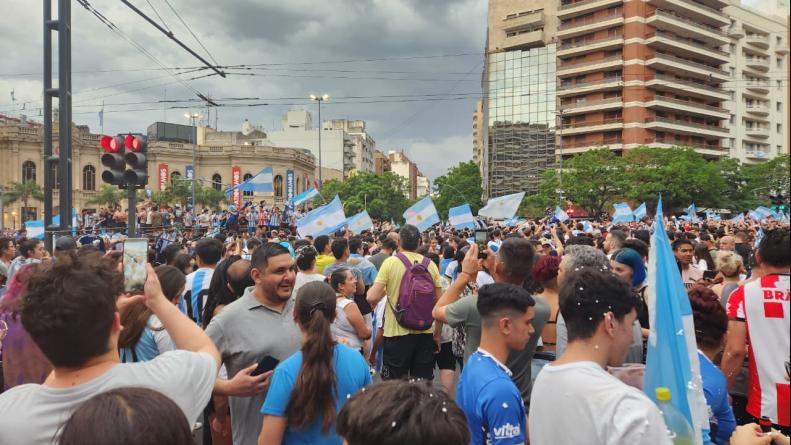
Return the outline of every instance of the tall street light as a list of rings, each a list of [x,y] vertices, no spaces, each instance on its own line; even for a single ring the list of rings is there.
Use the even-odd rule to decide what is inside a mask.
[[[316,101],[318,104],[318,147],[319,169],[319,189],[321,189],[323,185],[322,176],[322,162],[321,139],[322,127],[323,127],[321,119],[321,103],[330,99],[330,95],[326,94],[319,96],[312,94],[309,97],[311,101]]]
[[[203,117],[198,113],[185,113],[183,117],[190,119],[192,130],[191,128],[192,150],[192,173],[191,184],[192,206],[191,214],[193,218],[195,217],[196,201],[195,178],[197,173],[196,160],[196,136],[195,138],[196,130],[196,120]]]

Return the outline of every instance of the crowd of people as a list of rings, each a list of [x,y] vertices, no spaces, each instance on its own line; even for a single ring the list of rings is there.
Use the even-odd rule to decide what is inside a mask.
[[[143,293],[124,293],[122,263],[123,238],[92,233],[57,237],[52,251],[22,233],[0,238],[0,345],[3,378],[0,397],[0,444],[148,443],[153,444],[466,444],[673,444],[661,410],[641,388],[651,324],[647,271],[651,240],[651,219],[616,225],[604,221],[585,224],[532,219],[514,225],[490,224],[486,243],[476,242],[474,231],[438,225],[422,233],[416,226],[378,222],[358,235],[346,230],[315,237],[301,237],[278,209],[249,205],[223,212],[224,223],[172,209],[142,206],[137,220],[150,224],[147,275]],[[763,221],[656,221],[665,225],[692,310],[704,393],[709,413],[710,444],[789,444],[789,271],[791,264],[788,224],[771,218]],[[769,418],[773,431],[765,434],[757,424]]]

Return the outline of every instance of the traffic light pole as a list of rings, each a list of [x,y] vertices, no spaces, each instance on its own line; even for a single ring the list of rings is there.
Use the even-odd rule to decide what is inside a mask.
[[[136,238],[136,193],[137,189],[133,185],[127,186],[128,211],[128,215],[127,236],[130,238]]]

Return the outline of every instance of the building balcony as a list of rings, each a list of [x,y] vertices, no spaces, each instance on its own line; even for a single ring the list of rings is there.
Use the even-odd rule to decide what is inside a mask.
[[[621,89],[623,86],[623,81],[621,77],[612,77],[593,81],[562,84],[558,87],[557,96],[561,97],[565,96],[582,94],[597,91],[603,91]]]
[[[503,29],[506,33],[519,31],[520,30],[537,26],[542,25],[545,17],[543,11],[535,11],[506,17],[503,21]]]
[[[779,41],[777,43],[775,47],[775,52],[779,54],[787,54],[789,51],[789,43],[786,37],[781,37]]]
[[[615,130],[623,128],[623,118],[616,118],[614,119],[608,119],[592,121],[570,123],[562,125],[562,126],[558,134],[562,136],[600,132]]]
[[[560,45],[557,51],[557,57],[563,57],[587,53],[615,48],[622,47],[624,41],[623,36],[619,35],[620,36],[615,36],[598,39],[588,40],[588,41],[563,44]]]
[[[745,37],[744,43],[750,44],[763,49],[769,49],[769,36],[753,33],[748,33]]]
[[[615,98],[611,98],[599,100],[583,101],[579,101],[561,105],[560,108],[564,116],[582,114],[597,111],[601,111],[619,109],[623,107],[623,101],[621,97],[617,97]]]
[[[762,95],[769,93],[770,83],[766,80],[745,80],[743,85],[746,89],[751,91],[755,93],[758,93]]]
[[[751,104],[745,104],[745,108],[747,112],[755,115],[764,116],[769,116],[770,110],[768,106],[763,104],[757,103],[753,103]]]
[[[583,20],[567,21],[561,24],[556,34],[559,39],[573,37],[617,26],[623,25],[624,19],[622,14],[612,14],[600,17],[594,17]]]
[[[559,77],[568,76],[574,76],[594,72],[608,70],[615,68],[619,68],[623,66],[623,58],[620,56],[613,56],[579,63],[567,64],[565,63],[561,66],[557,68],[557,74]]]
[[[645,128],[657,131],[664,131],[694,136],[698,136],[723,137],[728,134],[728,129],[718,125],[697,123],[689,121],[658,117],[646,119],[645,124]]]
[[[745,151],[745,157],[752,159],[761,160],[768,160],[770,156],[770,155],[767,151],[759,150],[749,150]]]
[[[650,0],[650,3],[658,8],[668,11],[673,11],[694,21],[716,27],[720,27],[730,25],[730,19],[720,10],[703,4],[693,0]]]
[[[572,3],[565,3],[561,2],[556,14],[559,19],[563,19],[573,17],[601,9],[610,6],[623,4],[623,0],[583,0]]]
[[[742,26],[738,25],[732,25],[727,28],[727,34],[731,37],[735,39],[739,39],[745,36],[745,32]]]
[[[556,146],[556,154],[565,156],[584,152],[604,147],[613,150],[623,150],[623,140],[620,138],[615,138],[613,139],[593,141],[571,142],[566,142],[564,141],[560,144]]]
[[[750,127],[745,127],[745,134],[750,137],[761,138],[768,138],[770,133],[769,128],[765,127],[755,126]]]
[[[658,48],[670,53],[680,55],[686,57],[697,58],[716,65],[730,62],[730,55],[726,52],[720,50],[716,48],[704,46],[690,39],[679,36],[659,30],[654,33],[647,36],[646,43],[656,48]]]
[[[646,23],[653,26],[658,30],[671,32],[677,35],[687,38],[694,38],[707,44],[715,46],[720,45],[725,45],[731,42],[729,35],[718,28],[694,21],[670,11],[656,10],[654,14],[647,19]]]
[[[765,72],[769,71],[770,63],[768,58],[749,57],[745,59],[745,65],[750,68],[759,71]]]
[[[507,37],[503,43],[503,50],[512,50],[536,47],[544,45],[544,36],[545,34],[543,29],[538,29],[538,30],[526,32],[513,36]]]
[[[698,98],[726,100],[730,98],[729,93],[723,89],[705,84],[677,78],[665,75],[656,75],[654,79],[650,79],[646,81],[646,86],[650,87],[655,90],[675,93]]]
[[[653,99],[646,102],[646,106],[649,108],[677,112],[682,112],[693,115],[707,117],[713,117],[721,119],[728,119],[730,115],[729,111],[720,107],[711,106],[704,104],[658,95]]]
[[[669,148],[681,146],[686,147],[690,147],[701,154],[715,156],[715,157],[728,155],[730,150],[729,148],[720,144],[719,142],[715,143],[693,143],[693,144],[676,141],[665,138],[647,138],[644,144],[658,147],[659,148]]]
[[[681,74],[706,80],[713,79],[724,82],[730,79],[729,73],[716,67],[677,57],[664,53],[657,53],[654,57],[646,61],[646,65],[656,69]]]

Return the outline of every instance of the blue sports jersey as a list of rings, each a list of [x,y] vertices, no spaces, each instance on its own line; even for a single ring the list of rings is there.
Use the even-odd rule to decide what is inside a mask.
[[[480,349],[471,355],[461,374],[457,389],[457,402],[466,415],[471,436],[471,444],[514,445],[527,443],[526,432],[526,416],[520,392],[511,379],[509,370],[489,354]]]

